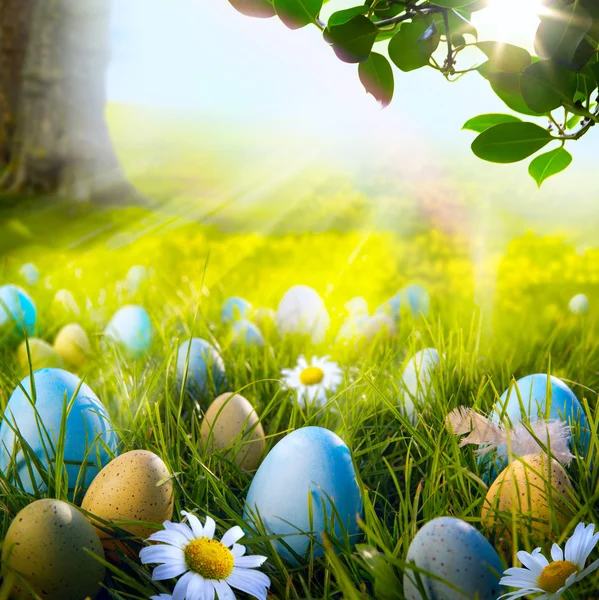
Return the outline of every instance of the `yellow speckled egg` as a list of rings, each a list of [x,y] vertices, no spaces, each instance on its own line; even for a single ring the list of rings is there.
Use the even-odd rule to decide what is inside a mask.
[[[43,340],[36,338],[31,338],[28,340],[29,346],[29,356],[27,350],[27,346],[25,340],[17,347],[16,357],[19,373],[19,375],[25,375],[29,373],[30,368],[29,363],[30,358],[33,372],[43,368],[61,368],[64,366],[62,358],[52,346]]]
[[[495,529],[500,538],[509,544],[513,524],[512,515],[516,514],[518,531],[524,535],[529,535],[532,542],[544,543],[568,523],[572,515],[573,489],[570,481],[563,467],[556,460],[551,459],[549,472],[546,455],[534,454],[515,459],[513,463],[501,472],[487,492],[482,511],[482,519],[488,527]]]
[[[5,578],[11,570],[15,577],[15,584],[9,598],[22,600],[34,598],[29,589],[45,600],[81,600],[88,597],[93,599],[98,593],[105,574],[105,567],[85,550],[103,559],[104,554],[101,542],[93,526],[77,508],[65,502],[53,499],[42,499],[29,504],[16,515],[7,532],[2,548],[2,568]]]
[[[57,352],[62,358],[66,364],[78,368],[82,368],[86,363],[92,353],[92,349],[87,335],[85,331],[79,324],[72,323],[63,327],[58,333],[55,339],[54,347]]]
[[[124,453],[108,463],[95,477],[87,491],[82,503],[82,508],[103,520],[111,523],[135,536],[147,539],[157,528],[145,524],[133,525],[120,524],[119,521],[137,521],[159,525],[172,518],[174,502],[174,492],[169,470],[159,456],[146,450],[135,450]],[[106,549],[110,549],[114,547],[107,534],[99,529],[99,533]]]
[[[258,467],[265,445],[265,433],[256,411],[248,400],[239,394],[225,393],[217,397],[212,403],[207,411],[201,427],[201,435],[204,442],[210,450],[216,450],[220,452],[228,449],[234,452],[234,461],[241,468],[252,471]]]

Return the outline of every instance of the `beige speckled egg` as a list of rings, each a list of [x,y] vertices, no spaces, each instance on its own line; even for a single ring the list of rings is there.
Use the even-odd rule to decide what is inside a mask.
[[[34,597],[28,590],[28,585],[39,596],[45,600],[81,600],[88,597],[95,598],[105,575],[105,568],[99,561],[84,550],[90,551],[103,559],[104,554],[101,542],[93,526],[77,508],[65,502],[53,499],[42,499],[29,504],[16,515],[7,532],[2,548],[2,570],[6,577],[9,568],[16,573],[16,582],[10,597],[20,600],[30,599]]]
[[[229,392],[220,395],[212,402],[205,415],[201,428],[201,435],[204,442],[210,450],[223,451],[229,449],[237,465],[241,468],[252,471],[258,467],[265,445],[265,433],[256,411],[247,399],[237,393],[233,395]]]
[[[29,338],[29,357],[25,340],[18,346],[16,353],[16,359],[19,372],[19,375],[25,375],[29,373],[30,368],[29,363],[30,358],[33,372],[43,368],[62,368],[64,365],[62,358],[52,346],[43,340],[36,338]]]
[[[79,324],[72,323],[63,327],[58,333],[55,339],[54,347],[57,352],[62,358],[66,364],[78,368],[82,368],[86,363],[92,353],[92,349],[87,335],[85,331]]]
[[[145,539],[157,529],[146,524],[132,525],[119,524],[119,521],[138,521],[160,525],[165,521],[172,518],[174,502],[174,493],[172,480],[168,479],[170,474],[162,459],[155,454],[145,450],[134,450],[123,454],[108,463],[95,477],[87,491],[82,503],[82,508],[105,521],[110,522],[131,534]],[[104,531],[98,530],[106,549],[114,547]]]
[[[573,489],[570,481],[563,467],[553,458],[550,463],[550,478],[548,471],[547,456],[534,454],[515,459],[513,463],[501,472],[487,492],[481,515],[487,526],[494,529],[507,544],[511,538],[512,514],[516,513],[518,531],[529,536],[532,542],[544,543],[568,523],[572,515]]]

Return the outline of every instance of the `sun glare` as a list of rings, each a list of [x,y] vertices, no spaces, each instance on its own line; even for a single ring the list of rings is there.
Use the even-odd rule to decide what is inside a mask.
[[[474,13],[472,20],[478,30],[480,39],[500,41],[520,45],[532,50],[535,35],[539,22],[539,16],[544,8],[540,0],[490,0],[489,5],[486,9]]]

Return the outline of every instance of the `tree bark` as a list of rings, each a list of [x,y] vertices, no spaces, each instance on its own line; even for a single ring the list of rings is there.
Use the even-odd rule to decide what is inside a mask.
[[[12,142],[11,159],[1,185],[10,192],[55,194],[82,202],[95,201],[117,201],[133,197],[134,191],[124,176],[110,138],[104,114],[106,98],[105,75],[109,60],[109,24],[110,0],[34,0],[27,50],[22,71],[16,128]]]

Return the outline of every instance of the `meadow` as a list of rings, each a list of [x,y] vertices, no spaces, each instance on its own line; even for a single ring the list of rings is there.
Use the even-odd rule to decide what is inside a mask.
[[[51,342],[62,326],[76,320],[89,334],[94,354],[80,375],[104,403],[122,442],[120,450],[147,449],[161,457],[174,477],[176,521],[182,509],[214,517],[219,533],[236,524],[245,526],[249,551],[269,557],[262,570],[270,577],[272,598],[403,599],[402,577],[408,548],[418,529],[437,516],[455,516],[472,524],[493,542],[494,535],[480,519],[487,486],[472,448],[458,448],[458,439],[445,429],[446,414],[463,404],[487,414],[512,380],[534,373],[551,373],[569,385],[582,403],[590,423],[591,439],[586,455],[577,455],[567,471],[575,491],[571,519],[545,542],[566,540],[579,522],[599,524],[596,509],[599,498],[599,426],[595,411],[599,389],[599,322],[599,247],[578,248],[563,234],[546,235],[526,226],[504,245],[490,246],[481,257],[469,232],[449,226],[435,193],[416,207],[391,197],[374,207],[345,171],[301,166],[274,182],[269,175],[264,147],[253,152],[241,141],[220,136],[218,126],[205,134],[209,142],[194,146],[175,123],[164,138],[149,129],[134,138],[123,132],[131,114],[120,107],[111,116],[125,170],[140,191],[155,202],[152,206],[81,208],[50,199],[44,205],[25,199],[6,200],[0,210],[0,282],[24,286],[39,309],[35,336]],[[360,538],[355,548],[345,539],[331,541],[337,550],[293,568],[280,559],[265,532],[249,531],[242,519],[244,502],[252,477],[220,453],[208,451],[199,440],[202,414],[211,400],[203,398],[197,406],[177,390],[175,371],[177,345],[191,336],[204,338],[221,350],[230,390],[240,392],[255,408],[265,429],[266,453],[288,432],[313,424],[336,432],[351,450],[364,507]],[[266,344],[260,348],[232,345],[229,326],[220,320],[221,305],[228,296],[243,296],[255,306],[275,309],[286,290],[296,284],[310,285],[323,297],[332,321],[324,341],[315,345],[301,337],[281,338],[275,330],[264,331]],[[365,298],[371,311],[411,282],[423,285],[432,297],[427,318],[402,312],[395,334],[360,342],[336,340],[337,332],[348,314],[344,304],[356,295]],[[298,402],[281,381],[281,369],[294,367],[299,356],[330,356],[343,369],[343,382],[322,407]],[[135,360],[102,342],[104,326],[119,307],[133,303],[143,306],[151,317],[155,337],[147,355]],[[141,599],[173,589],[151,580],[151,571],[131,555],[121,554],[119,563],[110,563],[101,598]],[[442,361],[413,422],[402,411],[402,370],[417,350],[436,347]],[[6,337],[0,345],[0,408],[4,409],[23,372],[15,361],[15,344]],[[4,538],[12,518],[33,499],[3,477],[0,481],[0,539]],[[517,550],[534,548],[515,522],[511,545],[500,552],[504,567],[513,566]],[[149,267],[152,275],[135,290],[126,285],[126,274],[133,264]],[[599,589],[599,574],[591,574],[575,589],[578,598],[595,598]],[[571,296],[586,293],[590,307],[588,314],[574,315],[567,308]],[[27,286],[19,272],[22,263],[34,262],[41,276],[38,284]],[[53,300],[59,288],[71,291],[78,308],[65,309]],[[46,496],[68,500],[65,488],[50,484]],[[288,164],[293,148],[278,155],[279,165]],[[0,600],[11,596],[5,585]],[[401,221],[401,233],[391,224]]]

